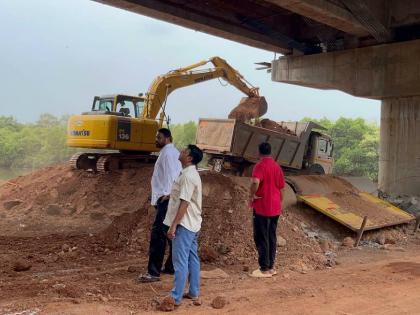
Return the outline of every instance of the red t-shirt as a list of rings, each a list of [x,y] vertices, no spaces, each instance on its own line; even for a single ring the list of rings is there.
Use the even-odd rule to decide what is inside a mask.
[[[281,207],[281,199],[282,201],[281,190],[285,187],[284,175],[280,166],[276,163],[272,157],[263,157],[255,166],[252,175],[252,177],[259,179],[260,183],[257,191],[255,195],[263,198],[256,199],[252,202],[252,206],[255,210],[256,214],[269,217],[280,215],[282,210]]]

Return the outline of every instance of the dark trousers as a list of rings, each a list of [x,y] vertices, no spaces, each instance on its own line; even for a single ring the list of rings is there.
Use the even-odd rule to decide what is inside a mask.
[[[165,253],[166,245],[169,244],[169,254],[165,263],[165,271],[170,273],[174,272],[172,261],[172,243],[167,237],[167,232],[169,227],[163,224],[166,214],[168,206],[169,200],[161,202],[161,198],[157,201],[156,210],[156,215],[155,220],[152,227],[149,251],[148,273],[153,276],[159,277],[161,272],[162,267]]]
[[[264,216],[256,214],[254,209],[253,216],[253,221],[254,239],[258,253],[259,259],[258,257],[259,266],[262,271],[267,271],[273,269],[275,261],[277,242],[277,237],[276,232],[279,216],[269,217]]]

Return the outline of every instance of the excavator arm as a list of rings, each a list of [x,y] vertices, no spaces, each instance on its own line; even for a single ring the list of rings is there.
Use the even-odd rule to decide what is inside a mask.
[[[214,57],[208,60],[202,61],[186,67],[171,71],[164,75],[156,78],[151,85],[145,97],[145,104],[142,116],[144,118],[155,119],[165,104],[168,95],[177,89],[217,78],[222,78],[240,90],[250,98],[259,98],[258,88],[253,86],[245,80],[241,74],[229,65],[226,61],[219,57]],[[212,62],[214,68],[199,70],[194,69]],[[160,126],[163,122],[164,114],[162,110],[160,117]]]

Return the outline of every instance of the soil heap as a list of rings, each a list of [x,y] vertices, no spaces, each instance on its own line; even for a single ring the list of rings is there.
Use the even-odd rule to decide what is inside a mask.
[[[64,165],[59,165],[16,178],[0,186],[0,238],[20,237],[40,239],[49,235],[57,235],[56,239],[70,239],[79,235],[90,235],[101,247],[114,250],[127,249],[145,258],[147,257],[150,228],[154,218],[154,209],[150,205],[150,180],[152,172],[152,166],[135,169],[128,169],[106,174],[93,174],[81,171],[73,171]],[[232,177],[205,171],[200,173],[203,181],[203,224],[200,236],[200,255],[204,263],[241,269],[256,264],[256,250],[253,242],[252,223],[252,213],[247,204],[249,182],[249,178]],[[315,238],[307,237],[299,210],[291,207],[284,212],[279,223],[278,233],[281,238],[278,249],[278,267],[300,271],[324,267],[328,264],[327,259]],[[83,248],[86,238],[82,237],[77,245],[79,249]]]

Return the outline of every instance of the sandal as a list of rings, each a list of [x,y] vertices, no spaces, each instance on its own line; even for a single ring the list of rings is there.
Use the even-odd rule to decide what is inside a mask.
[[[251,277],[258,278],[269,278],[273,276],[273,274],[269,273],[262,272],[260,269],[257,269],[253,271],[250,275]]]
[[[183,296],[183,298],[192,300],[193,304],[193,305],[198,306],[200,306],[202,303],[199,297],[198,296],[196,297],[191,296],[189,293],[184,293]]]

